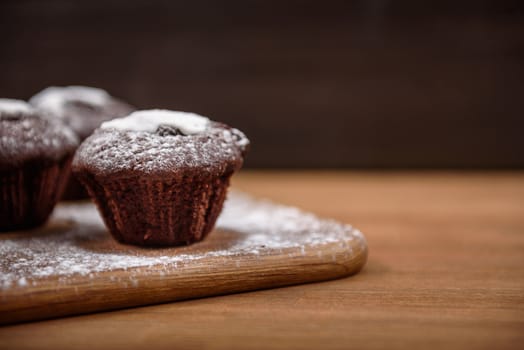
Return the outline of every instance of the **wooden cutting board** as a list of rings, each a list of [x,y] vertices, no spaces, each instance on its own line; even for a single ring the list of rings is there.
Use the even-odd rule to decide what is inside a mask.
[[[232,192],[217,223],[216,228],[204,241],[187,247],[163,248],[142,248],[119,244],[110,237],[94,206],[90,203],[59,204],[46,227],[30,231],[0,234],[0,324],[5,324],[194,298],[340,278],[358,272],[366,262],[367,248],[365,239],[359,231],[347,225],[317,217],[294,208],[254,199],[242,193]]]

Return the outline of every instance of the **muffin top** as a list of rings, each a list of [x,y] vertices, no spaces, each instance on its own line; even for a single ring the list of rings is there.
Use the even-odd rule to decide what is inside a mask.
[[[49,115],[62,119],[79,137],[82,140],[86,138],[103,122],[114,118],[126,116],[135,109],[132,106],[110,95],[104,90],[96,88],[81,86],[70,86],[66,87],[48,87],[32,97],[29,102],[34,107],[45,112]]]
[[[163,110],[147,110],[135,112],[126,117],[103,123],[79,148],[73,163],[74,172],[87,171],[96,175],[110,175],[120,177],[143,175],[154,177],[174,176],[187,170],[192,172],[196,170],[203,175],[220,175],[240,169],[249,146],[249,141],[241,131],[192,113]]]
[[[35,160],[47,160],[56,161],[60,160],[65,156],[73,154],[78,144],[78,138],[70,129],[58,120],[51,120],[41,117],[38,111],[25,102],[20,100],[8,99],[0,99],[0,169],[9,169],[17,166],[25,162]]]

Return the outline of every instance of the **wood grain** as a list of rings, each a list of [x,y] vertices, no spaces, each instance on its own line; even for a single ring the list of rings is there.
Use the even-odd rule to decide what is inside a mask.
[[[524,339],[524,172],[490,173],[302,172],[286,173],[264,172],[244,173],[235,178],[234,187],[354,224],[365,232],[370,249],[369,262],[361,273],[348,279],[174,303],[0,328],[0,349],[106,348],[119,349],[141,348],[178,349],[198,348],[217,349],[300,349],[311,348],[334,349],[401,349],[412,348],[435,349],[521,349]]]
[[[279,220],[275,216],[284,209],[275,204],[257,201],[236,192],[231,192],[222,214],[228,217],[224,227],[219,223],[206,240],[189,246],[151,249],[120,244],[109,235],[93,204],[89,203],[61,203],[46,226],[27,232],[4,233],[0,237],[0,243],[10,247],[0,255],[0,283],[4,279],[10,283],[0,285],[0,324],[6,324],[173,301],[341,278],[357,273],[366,262],[367,248],[365,240],[360,232],[339,223],[322,225],[321,221],[300,214],[272,224],[267,220],[249,221],[250,231],[238,221],[244,220],[240,216],[264,217]],[[322,234],[321,239],[308,239],[316,235],[315,229]],[[121,263],[116,265],[107,262],[116,258]],[[268,238],[262,242],[257,238],[249,240],[251,236]],[[297,225],[297,221],[309,223],[307,227]],[[44,276],[33,274],[33,270],[43,272]],[[57,261],[68,260],[67,266]],[[25,261],[18,264],[18,258]]]

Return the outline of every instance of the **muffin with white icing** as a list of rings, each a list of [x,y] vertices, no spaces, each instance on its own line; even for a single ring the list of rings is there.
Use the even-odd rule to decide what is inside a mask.
[[[49,216],[61,195],[70,172],[70,167],[73,156],[78,144],[78,139],[74,132],[58,120],[52,120],[42,117],[40,113],[24,101],[9,99],[0,99],[0,231],[30,228],[43,224]]]
[[[137,111],[128,116],[103,123],[79,148],[73,163],[73,172],[85,186],[89,194],[93,198],[111,233],[118,241],[138,245],[163,246],[189,244],[203,239],[212,229],[222,207],[232,174],[241,168],[249,146],[249,140],[238,130],[196,114],[163,110]]]
[[[132,106],[125,102],[112,96],[104,90],[92,87],[78,86],[68,86],[66,87],[48,87],[32,97],[28,102],[33,106],[50,117],[59,119],[73,130],[82,141],[104,122],[116,118],[126,116],[134,110]],[[64,199],[78,199],[87,198],[87,194],[79,183],[73,178],[71,178],[66,188],[64,195]]]

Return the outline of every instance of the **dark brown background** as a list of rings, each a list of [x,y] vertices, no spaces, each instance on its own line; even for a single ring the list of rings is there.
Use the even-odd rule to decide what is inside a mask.
[[[524,6],[522,1],[271,1],[264,0],[188,1],[133,1],[99,0],[83,1],[1,0],[0,5],[0,97],[26,98],[48,85],[82,84],[101,87],[141,108],[160,107],[193,111],[227,122],[245,131],[254,143],[248,166],[261,167],[524,167]]]

